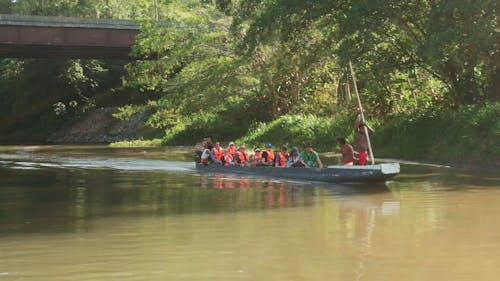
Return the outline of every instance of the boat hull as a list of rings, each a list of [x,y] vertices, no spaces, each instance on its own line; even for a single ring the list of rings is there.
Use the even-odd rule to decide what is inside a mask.
[[[215,164],[207,165],[196,163],[197,170],[201,172],[216,172],[252,175],[279,178],[283,178],[299,180],[318,181],[336,183],[349,183],[384,182],[390,180],[400,172],[400,167],[398,163],[386,163],[374,165],[360,166],[329,166],[326,168],[294,168],[272,167],[241,167],[231,166],[227,167]]]

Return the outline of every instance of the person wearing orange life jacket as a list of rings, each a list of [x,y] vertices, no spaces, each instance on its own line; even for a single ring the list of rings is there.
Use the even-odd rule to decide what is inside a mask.
[[[266,149],[262,154],[263,161],[262,161],[264,165],[273,166],[274,166],[274,162],[275,156],[273,151],[272,150],[272,144],[268,143],[267,145],[266,143]]]
[[[229,154],[231,154],[232,158],[234,158],[236,154],[236,152],[235,143],[231,141],[232,142],[229,142],[227,149]]]
[[[221,147],[219,142],[216,142],[211,151],[211,158],[214,163],[221,165],[222,163],[223,151]]]
[[[285,146],[282,146],[281,152],[279,152],[275,159],[275,167],[286,167],[287,161],[289,156],[288,151],[288,147],[284,145]]]
[[[223,152],[224,152],[222,161],[224,166],[230,166],[234,165],[233,158],[233,156],[229,153],[227,149],[224,149]]]
[[[244,166],[248,166],[249,163],[248,163],[250,159],[248,154],[244,145],[240,145],[239,149],[236,151],[236,155],[234,159],[235,165],[243,167]]]
[[[261,166],[262,164],[262,153],[260,149],[261,148],[256,148],[253,155],[251,157],[251,162],[252,166]]]

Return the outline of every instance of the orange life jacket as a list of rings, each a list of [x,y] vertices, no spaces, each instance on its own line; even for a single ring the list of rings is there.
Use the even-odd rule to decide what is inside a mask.
[[[230,164],[233,160],[233,158],[231,154],[227,153],[223,155],[224,159],[224,166],[229,166]]]
[[[237,159],[239,164],[243,164],[247,162],[249,160],[249,156],[247,152],[236,151],[236,159]]]
[[[275,156],[273,151],[270,149],[266,149],[267,154],[267,158],[265,160],[266,162],[270,162],[274,160]]]
[[[280,167],[285,167],[287,158],[287,155],[285,153],[281,152],[278,155],[279,159],[278,157],[277,163],[279,166]]]
[[[219,147],[218,150],[215,146],[213,149],[212,147],[212,150],[216,159],[216,160],[220,161],[222,160],[223,152],[222,148]]]
[[[262,159],[262,154],[259,150],[258,152],[255,152],[253,156],[254,161],[255,160],[259,160]]]
[[[232,146],[228,146],[228,148],[227,148],[229,155],[230,153],[232,157],[234,157],[236,153],[236,150],[234,145]]]

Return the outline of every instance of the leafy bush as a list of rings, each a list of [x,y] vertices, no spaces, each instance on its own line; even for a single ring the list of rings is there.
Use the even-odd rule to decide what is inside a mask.
[[[169,145],[180,144],[192,144],[205,137],[210,136],[215,141],[228,141],[242,135],[247,131],[248,127],[240,125],[236,125],[229,119],[215,113],[203,113],[199,114],[194,114],[183,119],[183,121],[172,127],[166,130],[166,134],[162,142]]]
[[[496,161],[500,153],[499,145],[500,127],[500,105],[496,103],[487,105],[464,106],[455,111],[444,112],[427,111],[412,115],[401,115],[391,120],[386,120],[379,129],[377,135],[373,139],[378,155],[383,156],[398,157],[404,159],[424,159],[445,161],[460,160],[469,160],[481,162],[487,162]]]
[[[257,123],[253,125],[248,134],[237,141],[239,143],[244,143],[249,146],[262,147],[267,143],[272,143],[276,146],[286,145],[302,147],[306,142],[312,142],[316,150],[331,150],[336,146],[336,137],[347,137],[350,133],[350,120],[342,119],[319,117],[312,115],[285,115],[269,123]]]

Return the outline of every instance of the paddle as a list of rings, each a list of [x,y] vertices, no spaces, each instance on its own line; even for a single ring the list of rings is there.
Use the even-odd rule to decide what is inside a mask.
[[[351,60],[349,60],[349,64],[351,73],[353,80],[354,87],[358,102],[360,112],[361,120],[364,124],[366,124],[366,120],[364,116],[364,113],[357,86],[357,83],[354,70],[352,64]],[[369,153],[371,160],[371,164],[374,165],[375,161],[372,149],[368,131],[367,126],[363,126],[365,135],[367,141]]]

